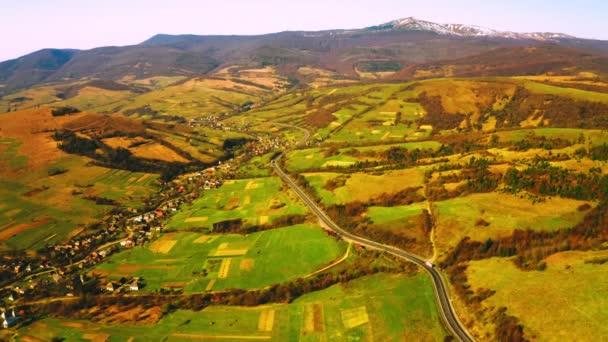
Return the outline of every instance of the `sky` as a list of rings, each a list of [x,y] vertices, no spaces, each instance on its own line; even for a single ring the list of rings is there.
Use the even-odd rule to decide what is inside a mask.
[[[44,48],[65,48],[88,49],[101,46],[137,44],[158,33],[179,34],[259,34],[290,30],[311,30],[360,28],[374,25],[400,18],[411,17],[441,23],[457,23],[483,26],[494,29],[521,32],[543,31],[564,33],[581,37],[608,40],[608,0],[457,0],[370,0],[366,1],[350,0],[176,0],[0,0],[0,40],[3,44],[0,50],[0,61],[14,58]]]

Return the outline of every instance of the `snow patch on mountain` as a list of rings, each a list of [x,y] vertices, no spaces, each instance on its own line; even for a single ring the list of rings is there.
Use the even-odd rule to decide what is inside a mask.
[[[486,37],[497,37],[513,39],[526,39],[548,41],[563,38],[576,38],[565,34],[545,32],[521,33],[506,31],[499,31],[479,26],[458,24],[440,24],[417,19],[412,17],[399,19],[383,24],[368,28],[374,30],[388,30],[392,29],[399,30],[422,31],[431,32],[444,35]]]

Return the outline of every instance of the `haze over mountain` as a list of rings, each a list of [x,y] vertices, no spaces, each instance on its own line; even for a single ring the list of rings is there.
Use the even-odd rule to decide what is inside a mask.
[[[464,58],[485,53],[500,48],[508,55],[508,49],[528,46],[553,45],[552,51],[559,55],[559,49],[577,48],[584,54],[605,55],[608,50],[608,41],[583,39],[560,33],[525,33],[503,32],[480,27],[457,24],[439,24],[412,18],[405,18],[362,29],[309,32],[284,32],[252,36],[211,36],[159,34],[137,45],[118,47],[101,47],[89,50],[45,49],[11,60],[0,63],[0,95],[41,83],[50,82],[62,82],[84,78],[119,80],[127,76],[138,79],[161,75],[171,76],[180,75],[191,77],[205,75],[221,67],[234,64],[254,66],[274,65],[284,74],[289,75],[299,66],[310,65],[325,68],[352,77],[358,77],[361,70],[382,71],[400,71],[418,64]],[[547,57],[538,55],[538,64]],[[602,64],[590,66],[600,68]]]

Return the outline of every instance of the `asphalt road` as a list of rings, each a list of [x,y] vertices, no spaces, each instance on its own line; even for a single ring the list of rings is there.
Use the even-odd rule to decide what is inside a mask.
[[[277,160],[281,158],[282,154],[280,154],[271,161],[271,165],[279,177],[299,196],[318,218],[324,222],[329,228],[346,240],[352,241],[366,247],[384,251],[398,257],[414,263],[425,269],[431,276],[434,285],[436,297],[439,305],[442,318],[444,322],[452,334],[461,341],[474,341],[457,317],[449,297],[446,283],[437,268],[428,266],[423,258],[395,247],[383,244],[354,235],[343,229],[333,222],[317,205],[278,165]]]

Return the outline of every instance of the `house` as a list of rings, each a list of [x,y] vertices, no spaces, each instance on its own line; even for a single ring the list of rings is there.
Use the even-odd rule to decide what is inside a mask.
[[[13,326],[18,322],[18,318],[15,314],[14,310],[12,310],[12,314],[8,315],[4,312],[3,311],[0,315],[0,319],[2,323],[3,328],[7,329]]]
[[[104,289],[109,292],[114,292],[117,288],[121,287],[116,283],[111,281],[106,284]]]
[[[139,283],[139,278],[134,278],[131,282],[127,283],[127,285],[131,292],[132,291],[138,291],[139,289],[140,284]]]

